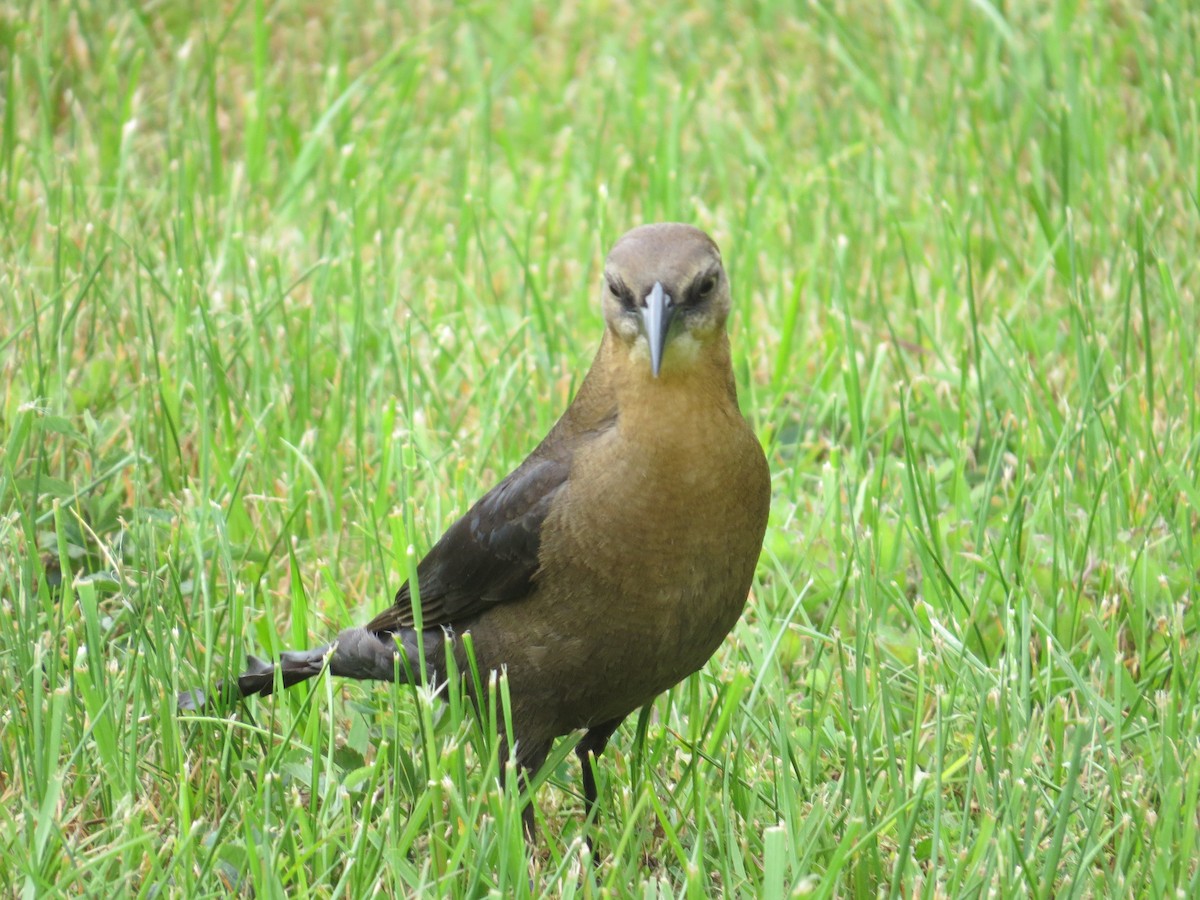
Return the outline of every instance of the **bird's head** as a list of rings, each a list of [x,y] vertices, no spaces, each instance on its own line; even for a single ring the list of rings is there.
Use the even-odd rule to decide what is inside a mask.
[[[731,303],[728,282],[716,244],[705,232],[686,224],[660,223],[641,226],[628,232],[617,241],[606,260],[603,308],[606,324],[613,337],[628,348],[633,356],[644,356],[649,371],[657,378],[664,367],[669,371],[693,362],[715,341],[723,338]]]

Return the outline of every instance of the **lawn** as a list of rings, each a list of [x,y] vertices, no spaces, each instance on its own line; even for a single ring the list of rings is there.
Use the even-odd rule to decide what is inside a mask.
[[[1200,896],[1200,615],[1196,608],[1200,513],[1200,13],[1192,3],[1076,2],[528,3],[33,0],[0,5],[0,666],[0,892],[11,895],[222,896],[904,897]],[[180,714],[176,693],[232,676],[246,657],[314,645],[378,612],[443,529],[530,451],[569,401],[600,341],[600,266],[611,242],[633,224],[666,219],[698,224],[720,243],[734,290],[732,340],[741,405],[767,450],[774,490],[770,525],[746,615],[706,668],[621,727],[599,765],[598,866],[586,858],[577,761],[561,741],[538,794],[538,845],[522,841],[517,787],[498,788],[495,728],[414,688],[320,680],[279,696]]]

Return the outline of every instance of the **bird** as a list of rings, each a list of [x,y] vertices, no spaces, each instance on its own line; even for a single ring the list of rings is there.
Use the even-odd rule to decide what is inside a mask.
[[[501,736],[526,780],[538,771],[558,737],[582,734],[575,747],[582,769],[586,821],[595,822],[598,797],[593,767],[623,719],[704,666],[738,621],[748,599],[767,524],[771,497],[769,466],[761,444],[739,409],[727,330],[732,295],[719,248],[705,231],[683,223],[654,223],[633,228],[614,243],[604,265],[600,302],[605,328],[595,359],[563,415],[524,461],[457,519],[417,564],[418,592],[406,581],[389,607],[364,626],[342,630],[333,642],[316,649],[283,653],[275,664],[251,656],[237,686],[243,695],[265,695],[322,673],[364,680],[417,680],[423,658],[429,683],[444,683],[449,671],[469,672],[463,637],[470,635],[477,671],[507,674],[512,733]],[[532,799],[521,811],[526,835],[533,840]]]

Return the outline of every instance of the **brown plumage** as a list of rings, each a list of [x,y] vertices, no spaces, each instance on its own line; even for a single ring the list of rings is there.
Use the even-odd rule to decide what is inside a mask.
[[[418,565],[423,634],[418,633],[408,584],[401,587],[392,605],[364,627],[347,629],[328,647],[283,655],[278,668],[284,686],[318,674],[327,663],[333,675],[385,680],[416,670],[421,637],[430,680],[444,681],[447,635],[461,671],[467,671],[460,636],[470,631],[480,672],[506,668],[511,699],[512,739],[519,764],[529,773],[541,766],[556,737],[586,728],[578,747],[589,813],[597,796],[589,754],[599,754],[624,717],[702,667],[741,615],[762,544],[769,506],[769,474],[762,448],[738,409],[726,330],[731,296],[717,247],[704,232],[683,224],[654,224],[634,229],[617,242],[607,260],[602,305],[606,327],[598,354],[570,407],[528,458],[450,527]],[[238,679],[243,694],[272,692],[276,667],[251,657],[250,669]]]

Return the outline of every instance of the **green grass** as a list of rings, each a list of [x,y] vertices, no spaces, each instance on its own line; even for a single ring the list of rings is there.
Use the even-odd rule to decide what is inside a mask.
[[[446,896],[1196,896],[1200,891],[1200,661],[1198,657],[1200,112],[1200,16],[1189,3],[769,3],[731,5],[270,3],[125,4],[37,0],[0,7],[0,745],[0,890],[7,894]],[[600,765],[599,868],[584,862],[577,764],[565,744],[539,795],[540,845],[528,859],[513,790],[498,790],[492,727],[400,688],[330,681],[211,715],[177,714],[176,691],[231,676],[245,656],[312,644],[377,612],[443,528],[530,450],[568,401],[599,341],[598,270],[609,242],[634,223],[680,218],[710,230],[722,246],[736,295],[733,341],[742,404],[768,450],[775,488],[770,528],[747,615],[707,668],[619,730]]]

